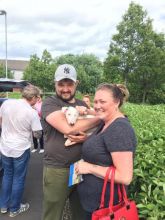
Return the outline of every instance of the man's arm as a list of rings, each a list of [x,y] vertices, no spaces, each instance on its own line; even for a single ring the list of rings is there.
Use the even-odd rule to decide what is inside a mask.
[[[80,131],[86,131],[98,125],[100,121],[101,120],[96,117],[88,119],[82,119],[77,121],[75,125],[72,126],[67,123],[64,113],[60,111],[55,111],[51,113],[46,117],[46,120],[49,124],[60,132],[67,135],[71,134],[75,134],[79,132]]]

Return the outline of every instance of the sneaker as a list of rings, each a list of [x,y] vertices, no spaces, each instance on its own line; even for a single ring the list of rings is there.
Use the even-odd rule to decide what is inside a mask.
[[[30,152],[33,153],[34,153],[38,150],[36,149],[34,149]]]
[[[7,213],[7,208],[1,208],[1,213],[3,214]]]
[[[44,153],[44,149],[42,149],[38,152],[40,153]]]
[[[23,212],[27,211],[28,210],[30,206],[29,203],[24,203],[26,204],[21,204],[20,209],[14,212],[10,212],[9,217],[14,217],[22,213]]]

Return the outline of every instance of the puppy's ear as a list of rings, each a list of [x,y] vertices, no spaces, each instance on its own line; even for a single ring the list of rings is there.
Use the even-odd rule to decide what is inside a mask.
[[[67,113],[66,112],[68,109],[68,107],[62,107],[62,109],[61,109],[63,113]]]

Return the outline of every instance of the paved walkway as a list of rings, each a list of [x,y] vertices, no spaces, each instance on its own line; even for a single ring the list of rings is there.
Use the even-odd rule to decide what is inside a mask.
[[[30,209],[26,212],[21,214],[16,217],[12,218],[9,217],[8,214],[0,214],[0,220],[7,220],[11,219],[18,220],[41,220],[42,210],[42,168],[43,170],[42,161],[43,154],[40,154],[36,152],[36,153],[31,154],[31,157],[28,172],[26,180],[24,196],[23,197],[23,202],[29,202],[30,206]]]

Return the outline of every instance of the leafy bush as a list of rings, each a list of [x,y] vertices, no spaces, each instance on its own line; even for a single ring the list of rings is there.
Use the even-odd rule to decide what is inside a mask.
[[[162,88],[158,89],[153,89],[150,93],[148,97],[148,103],[153,104],[158,104],[160,103],[165,104],[165,88]]]
[[[165,219],[165,169],[164,171],[165,163],[165,105],[158,105],[154,106],[140,105],[127,104],[124,108],[125,113],[127,114],[134,128],[135,128],[138,140],[138,145],[135,158],[134,167],[134,179],[131,185],[130,190],[130,194],[132,198],[136,201],[141,219],[154,220],[161,220]]]
[[[8,96],[9,98],[18,99],[22,97],[22,94],[19,92],[8,92]]]

